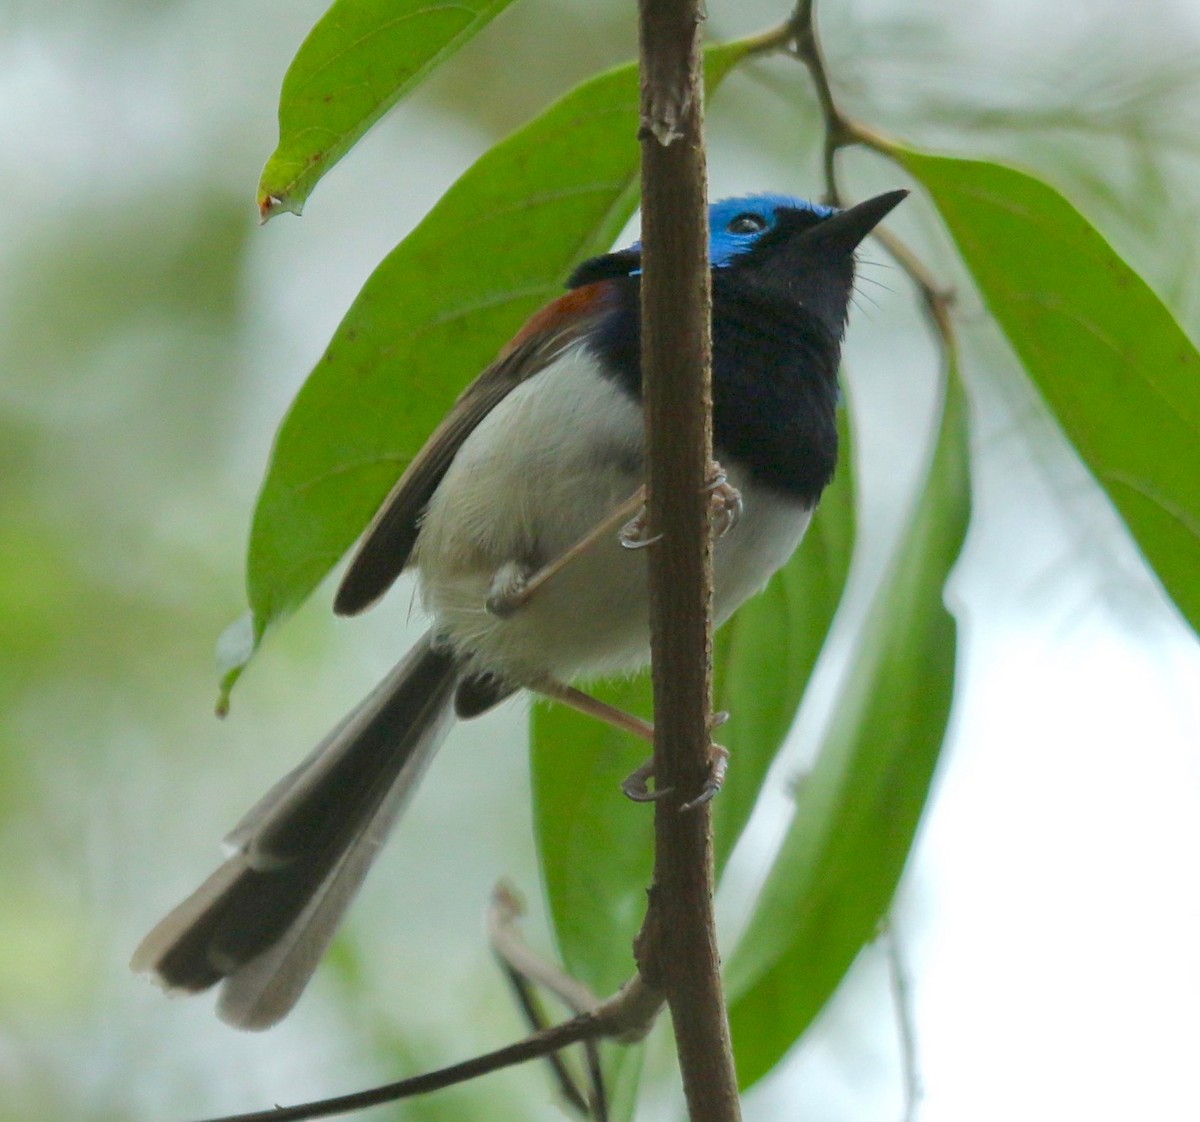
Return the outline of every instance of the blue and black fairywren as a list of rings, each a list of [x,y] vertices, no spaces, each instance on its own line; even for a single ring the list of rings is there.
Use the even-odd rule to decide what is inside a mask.
[[[455,716],[472,717],[523,687],[587,708],[586,696],[566,684],[575,679],[638,668],[650,657],[645,554],[612,518],[624,509],[632,516],[643,480],[643,422],[640,395],[640,251],[637,245],[584,262],[570,278],[567,293],[534,315],[458,401],[392,491],[365,536],[337,592],[335,610],[352,615],[373,603],[406,567],[414,567],[432,627],[376,689],[252,808],[227,839],[233,855],[145,937],[132,962],[171,991],[198,992],[222,981],[219,1015],[237,1027],[259,1030],[277,1022],[294,1006],[375,856]],[[760,588],[794,551],[834,470],[837,453],[837,369],[853,284],[855,249],[907,192],[892,191],[840,212],[786,196],[760,195],[722,201],[710,207],[714,453],[741,503],[714,546],[715,620],[719,624]]]

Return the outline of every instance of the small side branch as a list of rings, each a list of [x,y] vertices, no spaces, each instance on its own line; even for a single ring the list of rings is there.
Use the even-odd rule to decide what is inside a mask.
[[[747,42],[749,56],[788,52],[806,67],[812,81],[824,127],[823,163],[826,203],[843,208],[846,204],[839,186],[836,164],[837,153],[844,148],[858,146],[869,149],[890,160],[896,160],[894,148],[887,138],[842,111],[833,92],[816,24],[816,0],[798,0],[793,12],[782,25]],[[887,231],[878,228],[874,233],[916,287],[944,355],[954,350],[954,335],[950,312],[954,299],[954,291],[940,286],[914,252]]]
[[[582,1014],[599,1009],[602,1005],[589,988],[556,965],[535,954],[521,936],[517,922],[523,911],[523,904],[514,890],[503,882],[495,887],[488,917],[489,939],[533,1028],[540,1032],[546,1025],[532,987],[539,985],[558,997],[573,1013]],[[595,1122],[607,1122],[607,1097],[601,1070],[598,1037],[584,1040],[591,1093],[588,1097],[581,1091],[559,1055],[555,1052],[549,1056],[556,1079],[567,1101]],[[634,1043],[649,1033],[665,1001],[635,976],[619,993],[621,1030],[617,1039],[622,1043]]]
[[[904,1105],[902,1122],[916,1122],[923,1093],[923,1088],[920,1074],[917,1035],[913,1012],[910,982],[894,919],[889,917],[882,933],[885,944],[891,993],[895,1011],[904,1077]]]
[[[663,1000],[636,977],[614,996],[591,1010],[560,1024],[541,1030],[505,1047],[438,1070],[362,1091],[297,1105],[208,1119],[204,1122],[296,1122],[333,1116],[426,1094],[531,1060],[543,1058],[571,1045],[607,1038],[621,1040],[638,1039],[652,1021]]]

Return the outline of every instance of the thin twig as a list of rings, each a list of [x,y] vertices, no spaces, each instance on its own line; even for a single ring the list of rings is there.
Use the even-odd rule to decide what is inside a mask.
[[[640,978],[634,977],[615,995],[602,1002],[597,1008],[559,1024],[532,1034],[510,1045],[448,1067],[362,1091],[297,1105],[212,1118],[204,1122],[303,1122],[397,1101],[438,1090],[508,1067],[543,1057],[573,1044],[604,1039],[628,1042],[643,1037],[662,1003],[662,997],[648,988]]]
[[[613,1030],[597,1013],[584,1015],[529,1036],[505,1047],[438,1070],[366,1090],[292,1106],[226,1116],[206,1120],[206,1122],[293,1122],[326,1117],[393,1102],[438,1090],[511,1066],[542,1057],[567,1046],[591,1038],[613,1034]]]
[[[522,937],[517,921],[524,912],[523,902],[515,890],[505,882],[499,882],[494,889],[488,916],[489,939],[532,1029],[540,1031],[548,1024],[534,990],[534,984],[540,984],[556,996],[574,1013],[581,1014],[596,1008],[600,1003],[590,989],[556,965],[535,954]],[[548,1059],[561,1092],[568,1103],[584,1116],[590,1116],[597,1122],[608,1122],[607,1096],[602,1075],[597,1041],[584,1041],[588,1077],[591,1089],[590,1097],[581,1091],[574,1076],[559,1053],[552,1053]]]
[[[532,982],[519,971],[502,960],[500,966],[530,1029],[535,1032],[544,1030],[549,1024]],[[592,1108],[588,1096],[581,1090],[561,1053],[553,1052],[546,1057],[561,1095],[566,1104],[585,1118],[592,1116]],[[596,1122],[607,1122],[603,1117],[597,1115]],[[585,1046],[595,1047],[595,1042],[588,1041]]]
[[[815,22],[815,0],[801,0],[785,24],[753,41],[753,52],[789,48],[807,68],[812,79],[824,125],[824,173],[826,202],[841,207],[846,204],[837,180],[836,155],[843,147],[864,146],[895,162],[895,149],[882,134],[844,113],[834,97]],[[940,286],[914,252],[888,231],[877,229],[872,233],[885,247],[919,291],[944,357],[953,349],[954,336],[950,313],[954,298],[953,291]]]
[[[888,965],[889,981],[896,1018],[904,1080],[904,1110],[901,1122],[916,1122],[923,1091],[919,1065],[919,1052],[912,1006],[911,986],[898,933],[893,918],[889,916],[883,934]]]
[[[840,148],[851,142],[851,134],[848,123],[836,104],[815,23],[815,0],[800,0],[789,22],[794,38],[794,51],[797,57],[808,69],[825,125],[823,162],[828,202],[834,206],[840,195],[837,187],[835,157]]]
[[[525,910],[520,898],[513,888],[503,881],[494,888],[491,906],[488,913],[488,926],[489,938],[494,950],[503,961],[525,977],[555,994],[572,1013],[581,1014],[592,1011],[602,1003],[587,986],[535,953],[524,940],[516,923]]]

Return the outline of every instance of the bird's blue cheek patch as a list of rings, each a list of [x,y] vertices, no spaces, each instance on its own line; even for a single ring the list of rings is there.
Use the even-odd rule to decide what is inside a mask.
[[[835,213],[834,209],[791,196],[764,194],[730,198],[714,203],[710,208],[710,254],[712,266],[716,268],[728,267],[739,256],[750,251],[761,238],[777,227],[779,210],[808,211],[820,220]],[[744,215],[756,215],[764,224],[762,229],[743,232],[729,229],[735,220]]]

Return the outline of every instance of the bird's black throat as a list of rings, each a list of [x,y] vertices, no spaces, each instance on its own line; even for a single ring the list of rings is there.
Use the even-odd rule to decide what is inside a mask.
[[[795,303],[779,299],[750,284],[740,282],[736,270],[713,270],[713,440],[716,459],[745,468],[757,484],[813,506],[832,477],[837,459],[837,373],[841,345],[822,321]],[[611,286],[612,308],[594,340],[604,370],[635,398],[641,399],[640,276],[619,276],[599,282]]]

